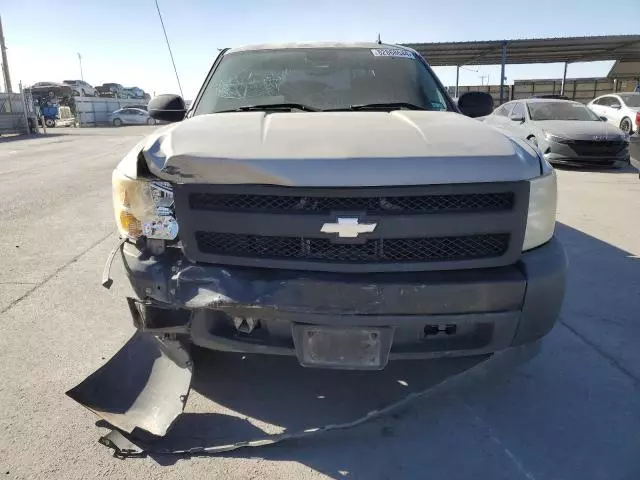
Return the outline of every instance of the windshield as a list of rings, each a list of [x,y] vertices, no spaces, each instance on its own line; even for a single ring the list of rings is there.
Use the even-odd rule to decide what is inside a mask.
[[[535,121],[554,120],[596,121],[600,121],[600,118],[588,108],[582,104],[574,102],[561,101],[557,102],[538,102],[526,103],[531,119]]]
[[[349,108],[354,105],[390,103],[400,103],[411,104],[426,110],[448,110],[448,103],[433,75],[411,52],[402,49],[328,48],[292,49],[262,50],[232,53],[224,56],[204,90],[195,109],[195,115],[212,113],[256,105],[297,104],[320,110]]]
[[[640,107],[640,94],[628,94],[626,95],[620,95],[620,96],[623,101],[628,107],[632,107],[636,108]]]

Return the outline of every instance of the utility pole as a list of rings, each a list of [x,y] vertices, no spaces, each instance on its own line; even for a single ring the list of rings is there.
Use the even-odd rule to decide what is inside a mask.
[[[82,57],[80,53],[77,53],[77,54],[79,61],[81,77],[81,80],[84,81],[82,65]]]
[[[485,85],[484,84],[484,80],[486,77],[488,81],[489,76],[487,75],[479,75],[479,76],[481,79],[481,86]]]
[[[2,71],[4,79],[5,91],[8,93],[12,93],[12,89],[7,57],[6,52],[6,47],[3,34],[1,18],[0,19],[0,50],[2,65]]]

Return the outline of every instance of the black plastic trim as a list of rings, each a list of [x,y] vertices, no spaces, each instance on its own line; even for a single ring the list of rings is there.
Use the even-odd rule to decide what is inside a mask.
[[[216,185],[188,184],[176,185],[174,189],[176,214],[180,227],[180,236],[185,254],[190,261],[269,268],[344,272],[378,272],[444,270],[495,267],[513,264],[520,258],[527,218],[529,193],[529,181],[470,184],[457,184],[402,187],[336,188],[285,187],[266,185]],[[284,236],[318,238],[332,238],[333,242],[348,243],[360,243],[369,238],[404,238],[476,235],[493,233],[510,234],[509,247],[503,255],[496,257],[465,260],[391,263],[345,263],[232,256],[204,253],[199,250],[196,238],[197,231],[275,236]],[[418,215],[378,215],[370,216],[365,212],[340,211],[329,214],[285,214],[203,211],[190,209],[189,196],[193,192],[229,193],[236,192],[271,195],[346,196],[397,196],[505,192],[514,192],[514,205],[511,211],[493,211],[470,213],[447,212]],[[378,224],[374,231],[354,239],[342,239],[320,232],[322,225],[327,222],[335,222],[338,216],[356,216],[364,222],[374,222]]]

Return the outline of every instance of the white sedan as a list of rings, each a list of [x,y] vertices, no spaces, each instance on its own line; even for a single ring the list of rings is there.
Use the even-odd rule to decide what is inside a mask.
[[[609,94],[598,97],[590,102],[588,105],[590,109],[600,116],[606,117],[607,121],[620,129],[627,134],[631,134],[640,130],[640,92],[634,93],[625,93]]]
[[[150,117],[147,111],[143,109],[127,107],[112,112],[109,116],[109,121],[113,126],[132,125],[139,125],[144,124],[151,125],[155,125],[156,121]]]

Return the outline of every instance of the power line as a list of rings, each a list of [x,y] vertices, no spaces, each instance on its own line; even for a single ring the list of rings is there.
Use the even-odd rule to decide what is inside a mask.
[[[158,3],[158,0],[155,0],[155,3],[161,24],[164,34],[169,52],[173,67],[176,77],[181,96],[184,98],[183,92],[181,86],[177,70],[171,48],[162,17]]]

